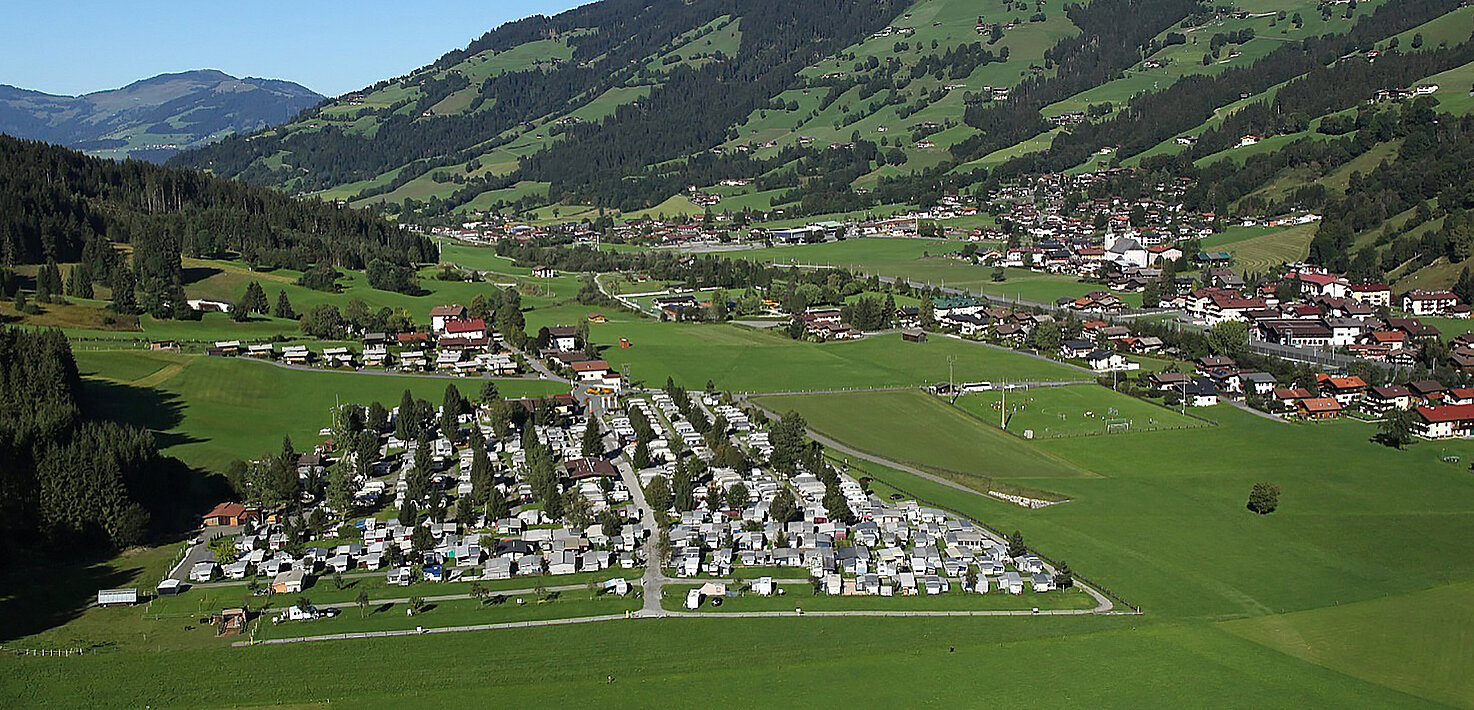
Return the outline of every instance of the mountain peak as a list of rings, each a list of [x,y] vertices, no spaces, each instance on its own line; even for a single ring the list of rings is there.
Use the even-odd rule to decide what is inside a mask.
[[[296,83],[278,79],[237,78],[221,70],[208,68],[161,74],[129,83],[124,87],[74,96],[56,96],[14,87],[0,87],[0,131],[20,137],[53,142],[106,157],[128,157],[161,160],[183,149],[203,146],[230,134],[253,131],[279,124],[321,101],[323,97]]]

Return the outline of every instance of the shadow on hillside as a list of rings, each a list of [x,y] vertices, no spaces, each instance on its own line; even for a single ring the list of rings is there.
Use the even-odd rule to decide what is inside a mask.
[[[152,592],[146,581],[137,578],[142,571],[142,566],[129,566],[124,559],[121,567],[115,567],[106,560],[96,560],[62,563],[36,560],[23,563],[5,574],[3,586],[9,593],[0,596],[0,644],[26,637],[70,622],[85,613],[95,601],[98,590],[142,586],[139,593]]]
[[[233,497],[229,483],[221,475],[191,467],[175,458],[163,454],[148,480],[134,482],[132,494],[149,510],[152,520],[152,529],[159,541],[177,541],[199,525],[199,516],[216,504]],[[178,395],[152,388],[133,386],[101,380],[84,378],[82,402],[90,416],[144,428],[152,432],[161,453],[172,447],[206,440],[174,430],[182,423],[185,406]]]
[[[223,273],[223,269],[212,267],[186,267],[181,270],[181,277],[183,284],[187,286],[193,284],[200,282],[216,275]]]
[[[135,386],[98,379],[83,377],[82,403],[90,416],[141,427],[153,431],[161,448],[200,441],[186,435],[176,434],[170,431],[182,423],[185,406],[179,395],[152,388]]]

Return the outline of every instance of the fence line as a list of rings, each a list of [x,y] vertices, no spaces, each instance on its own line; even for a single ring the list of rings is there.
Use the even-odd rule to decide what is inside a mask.
[[[88,650],[84,648],[54,649],[23,649],[0,646],[0,652],[11,653],[18,656],[68,657],[82,655]]]

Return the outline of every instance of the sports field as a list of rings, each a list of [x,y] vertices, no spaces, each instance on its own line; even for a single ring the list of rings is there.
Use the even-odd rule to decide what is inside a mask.
[[[996,426],[1000,425],[1006,401],[1007,431],[1031,438],[1048,438],[1113,434],[1202,427],[1210,425],[1206,421],[1132,397],[1114,392],[1097,384],[1060,387],[1035,387],[1004,392],[1000,390],[961,396],[956,403],[958,407]]]
[[[907,464],[946,470],[963,482],[986,490],[989,479],[997,478],[1013,480],[1046,479],[1052,487],[1053,479],[1089,476],[1093,474],[1034,445],[1020,441],[947,404],[943,399],[918,391],[895,391],[891,392],[800,395],[756,398],[757,403],[777,414],[796,410],[813,429],[864,451]]]

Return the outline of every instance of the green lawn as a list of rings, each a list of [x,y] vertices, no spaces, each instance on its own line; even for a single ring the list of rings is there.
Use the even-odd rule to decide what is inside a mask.
[[[1449,705],[1467,707],[1474,696],[1474,676],[1467,672],[1474,663],[1474,644],[1470,644],[1469,631],[1474,624],[1474,584],[1467,582],[1396,596],[1281,615],[1264,616],[1222,623],[1223,629],[1286,654],[1345,674]]]
[[[430,706],[502,705],[648,707],[652,697],[672,706],[708,705],[713,697],[736,697],[757,706],[781,705],[822,688],[816,707],[976,705],[981,695],[1000,705],[1067,704],[1086,696],[1097,707],[1201,705],[1205,697],[1232,698],[1234,703],[1260,707],[1430,707],[1429,702],[1291,658],[1213,627],[1146,623],[1136,618],[809,618],[759,619],[662,619],[256,647],[165,650],[155,653],[103,653],[65,660],[0,656],[10,704],[17,706],[162,707],[212,705],[325,705],[332,701],[366,707],[403,707],[406,698]],[[353,672],[325,673],[323,669],[346,661]],[[1063,667],[1071,670],[1041,681],[1042,670]],[[467,668],[467,677],[451,683],[448,673]]]
[[[1090,609],[1096,606],[1095,599],[1079,589],[1042,593],[1007,594],[996,591],[984,595],[959,591],[953,584],[953,591],[939,595],[895,596],[833,596],[815,593],[810,584],[781,584],[782,595],[766,597],[749,593],[729,584],[730,591],[743,591],[742,596],[725,598],[721,606],[713,607],[709,600],[700,608],[702,612],[795,611],[848,611],[865,610],[878,611],[907,610],[932,611],[1013,611],[1034,609]],[[685,601],[688,591],[702,585],[673,585],[665,585],[662,607],[671,610],[686,610]]]
[[[608,312],[609,322],[592,324],[592,338],[603,348],[602,355],[617,367],[628,365],[631,378],[654,384],[663,383],[668,375],[687,387],[704,387],[709,379],[725,390],[753,392],[796,391],[861,387],[918,385],[947,379],[949,355],[955,358],[954,373],[959,380],[997,378],[1043,380],[1075,379],[1089,376],[1067,366],[1000,349],[948,338],[934,338],[925,343],[906,343],[895,333],[856,340],[820,344],[789,339],[784,333],[761,331],[737,325],[704,325],[664,323],[622,312]],[[588,307],[569,307],[561,309],[540,309],[528,313],[528,328],[574,322],[588,314]],[[618,347],[620,338],[628,338],[631,347]]]
[[[640,608],[641,601],[637,596],[620,597],[599,595],[591,597],[586,590],[553,593],[553,599],[541,602],[532,594],[498,597],[485,603],[475,599],[427,602],[424,610],[412,616],[407,614],[408,604],[371,604],[366,613],[356,608],[346,609],[336,617],[311,620],[274,623],[271,618],[264,618],[260,623],[256,638],[261,639],[405,629],[442,627],[617,614]]]
[[[1139,432],[1209,426],[1207,422],[1094,384],[1062,387],[1040,387],[1007,392],[1008,431],[1023,436],[1042,438],[1101,435],[1107,434],[1107,422],[1129,422],[1129,432]],[[957,406],[996,426],[1000,423],[1004,393],[1000,391],[965,395],[957,400]]]
[[[1234,228],[1204,240],[1203,247],[1208,250],[1226,250],[1235,256],[1235,269],[1261,273],[1288,262],[1302,261],[1308,255],[1310,242],[1317,230],[1318,222],[1282,228]]]
[[[813,429],[867,452],[907,464],[946,469],[965,482],[984,488],[992,478],[1015,480],[1046,479],[1051,487],[1055,479],[1094,475],[1086,469],[1062,459],[1033,444],[1023,442],[950,405],[942,399],[919,391],[759,397],[758,403],[780,414],[791,410],[799,412]]]
[[[387,406],[396,406],[404,389],[409,388],[419,397],[439,403],[448,384],[453,383],[467,396],[476,396],[482,384],[480,378],[441,378],[291,370],[244,358],[218,358],[137,351],[84,351],[76,353],[79,369],[87,378],[87,396],[103,413],[154,429],[165,452],[193,465],[219,471],[232,460],[256,456],[279,448],[282,436],[289,435],[300,448],[316,441],[316,431],[330,424],[330,410],[336,402],[382,402]],[[530,380],[497,380],[503,396],[545,395],[565,390],[566,386],[554,382]]]
[[[858,238],[817,244],[753,249],[724,253],[728,257],[752,259],[779,264],[830,265],[886,276],[900,277],[979,292],[1000,298],[1049,303],[1063,297],[1077,298],[1093,291],[1109,290],[1100,285],[1080,282],[1073,277],[1013,268],[1005,270],[1006,280],[998,283],[992,280],[993,269],[944,256],[961,251],[961,242],[926,239],[874,238]],[[1129,305],[1140,306],[1140,294],[1116,293]]]

